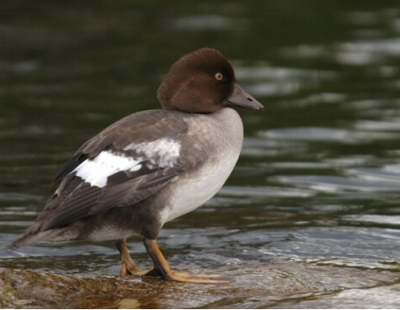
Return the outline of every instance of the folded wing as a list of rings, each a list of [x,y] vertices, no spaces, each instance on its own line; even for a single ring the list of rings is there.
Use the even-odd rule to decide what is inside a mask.
[[[35,225],[36,229],[42,231],[63,227],[86,217],[95,215],[113,208],[132,206],[156,194],[184,171],[184,161],[181,150],[182,146],[182,141],[181,137],[187,130],[185,122],[180,118],[164,111],[149,111],[129,116],[112,125],[96,136],[85,143],[64,166],[56,178],[60,183],[54,194],[49,200],[45,208],[39,216]]]

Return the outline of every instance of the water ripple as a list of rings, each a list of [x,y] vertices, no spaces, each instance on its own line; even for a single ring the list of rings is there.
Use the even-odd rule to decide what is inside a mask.
[[[387,140],[398,139],[399,135],[395,133],[385,132],[376,132],[358,131],[334,128],[312,127],[300,127],[298,128],[292,128],[274,129],[262,132],[260,132],[258,136],[268,139],[286,140],[303,141],[307,141],[329,143],[333,142],[349,144],[366,143],[370,143],[375,140]]]

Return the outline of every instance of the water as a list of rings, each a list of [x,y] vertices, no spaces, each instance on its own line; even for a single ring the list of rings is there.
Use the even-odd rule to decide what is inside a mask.
[[[137,3],[128,1],[104,2],[95,7],[83,2],[40,1],[6,1],[1,4],[0,23],[0,245],[8,244],[30,224],[50,193],[56,171],[82,142],[112,122],[132,112],[158,107],[155,92],[163,73],[174,60],[186,52],[204,46],[218,47],[233,61],[240,83],[267,107],[263,113],[244,112],[246,135],[243,153],[236,169],[222,191],[202,208],[167,225],[159,238],[173,263],[194,268],[238,264],[248,261],[267,261],[276,258],[372,268],[391,269],[400,256],[400,108],[400,10],[396,1],[349,1],[340,4],[335,1],[275,1],[240,2],[178,2],[174,7],[163,1]],[[118,258],[111,242],[92,244],[80,242],[57,245],[41,244],[23,249],[22,254],[0,249],[0,264],[65,273],[114,275],[118,272]],[[130,245],[140,264],[150,265],[139,239],[133,239]]]

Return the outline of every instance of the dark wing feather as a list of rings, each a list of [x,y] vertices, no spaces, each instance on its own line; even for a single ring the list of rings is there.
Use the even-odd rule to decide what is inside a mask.
[[[57,183],[58,182],[61,181],[66,175],[72,171],[77,167],[85,160],[89,157],[85,154],[80,152],[79,153],[75,153],[62,167],[57,174],[55,179]]]
[[[46,230],[65,226],[75,221],[104,212],[115,207],[123,207],[132,206],[156,193],[166,186],[172,178],[178,175],[179,170],[175,169],[163,169],[131,179],[122,183],[101,188],[91,186],[87,183],[82,183],[67,197],[63,199],[59,206],[48,213],[41,229]]]
[[[88,216],[88,211],[95,206],[98,197],[102,189],[95,187],[93,187],[86,183],[82,183],[56,207],[49,211],[44,219],[41,230],[46,230],[59,227],[62,227],[71,223],[75,221]]]

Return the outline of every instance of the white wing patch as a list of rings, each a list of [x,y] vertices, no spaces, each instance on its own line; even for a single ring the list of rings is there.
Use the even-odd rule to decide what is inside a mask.
[[[177,160],[180,155],[181,148],[181,144],[175,140],[166,138],[162,138],[150,142],[134,143],[129,144],[124,150],[133,150],[147,159],[151,162],[156,163],[153,161],[157,160],[157,164],[161,167],[171,167],[175,164]]]
[[[109,151],[101,151],[94,159],[90,159],[86,160],[79,165],[73,172],[75,172],[77,176],[81,178],[92,186],[100,187],[100,188],[104,187],[107,183],[108,177],[118,172],[123,171],[135,171],[139,170],[142,166],[141,162],[143,158],[136,158],[136,159],[122,155],[116,154]]]
[[[115,153],[108,151],[103,151],[100,153],[93,159],[88,159],[81,163],[72,173],[76,173],[76,175],[92,186],[100,187],[101,188],[107,185],[107,180],[109,176],[122,171],[139,171],[142,167],[142,161],[150,162],[152,164],[161,167],[173,167],[179,157],[181,148],[181,144],[173,139],[167,139],[163,138],[149,142],[133,143],[124,148],[125,151],[129,150],[133,150],[139,155],[135,158]]]

